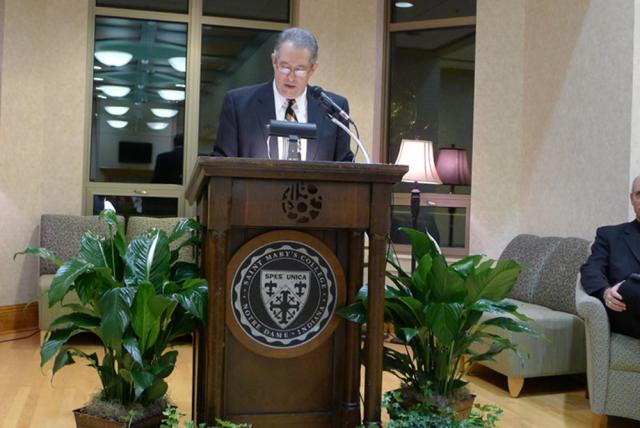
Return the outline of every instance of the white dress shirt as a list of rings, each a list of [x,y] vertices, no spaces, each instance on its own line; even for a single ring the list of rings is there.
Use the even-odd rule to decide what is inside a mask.
[[[300,96],[296,98],[293,107],[298,123],[307,123],[307,101],[306,94],[307,90],[306,87],[304,91]],[[274,80],[273,85],[274,99],[276,116],[276,120],[285,120],[285,115],[288,104],[288,100],[279,93]],[[283,137],[278,137],[278,153],[279,159],[287,160],[287,153],[285,144],[287,140]],[[300,148],[301,160],[306,160],[307,148],[307,139],[300,139]]]

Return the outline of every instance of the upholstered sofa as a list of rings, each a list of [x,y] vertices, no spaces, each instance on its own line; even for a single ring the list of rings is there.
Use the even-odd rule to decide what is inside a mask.
[[[611,333],[608,317],[604,306],[601,301],[586,294],[581,285],[576,284],[576,306],[579,314],[584,320],[586,330],[587,364],[587,375],[590,405],[593,416],[592,427],[601,427],[607,414],[640,420],[640,407],[636,401],[640,387],[640,340],[621,334]]]
[[[575,305],[575,287],[580,267],[589,255],[589,241],[577,238],[541,237],[525,234],[515,237],[502,252],[500,259],[508,259],[517,261],[525,267],[516,284],[508,296],[509,300],[518,305],[520,311],[531,319],[530,325],[545,336],[537,337],[523,333],[499,333],[507,336],[520,350],[522,358],[510,351],[505,351],[495,357],[494,361],[488,361],[479,363],[507,376],[509,392],[512,397],[516,397],[520,394],[525,379],[544,376],[585,373],[586,369],[585,346],[585,334],[583,322],[577,315]],[[483,345],[475,345],[472,349],[479,350]],[[485,319],[496,315],[484,314]]]
[[[59,257],[64,260],[78,255],[81,238],[86,231],[90,231],[104,235],[108,234],[108,228],[105,223],[96,216],[62,215],[53,215],[45,214],[41,216],[40,231],[40,246],[51,250]],[[56,266],[48,262],[40,261],[39,269],[38,294],[39,327],[42,332],[46,331],[50,323],[56,318],[68,312],[65,308],[58,304],[50,308],[48,304],[48,291],[56,271]],[[126,233],[127,240],[153,227],[163,230],[168,233],[172,231],[175,225],[182,218],[174,218],[130,217],[127,222]],[[193,261],[192,248],[184,247],[180,252],[179,260]],[[74,293],[69,293],[65,299],[64,303],[73,303],[79,301]],[[119,217],[120,222],[124,219]]]

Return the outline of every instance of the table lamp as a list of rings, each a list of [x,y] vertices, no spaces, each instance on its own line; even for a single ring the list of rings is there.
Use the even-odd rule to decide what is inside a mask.
[[[456,185],[470,185],[470,177],[468,164],[467,151],[463,148],[457,148],[454,146],[447,148],[440,148],[436,167],[438,174],[441,179],[443,184],[452,186],[450,193],[453,193]],[[453,218],[456,208],[454,207],[449,207],[449,236],[448,245],[453,246]]]
[[[413,182],[414,184],[411,194],[411,205],[412,228],[417,230],[418,226],[418,217],[420,209],[420,201],[421,197],[418,183],[425,184],[442,184],[434,163],[434,156],[433,143],[430,141],[402,139],[400,150],[396,162],[396,164],[409,166],[409,170],[404,176],[402,182]],[[415,267],[415,259],[412,251],[412,271]]]

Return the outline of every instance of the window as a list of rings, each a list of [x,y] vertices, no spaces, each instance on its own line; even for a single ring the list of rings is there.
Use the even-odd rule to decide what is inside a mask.
[[[290,2],[287,0],[203,0],[203,9],[204,15],[269,21],[282,22],[288,22],[290,15]]]
[[[443,170],[447,152],[457,154],[452,158],[470,172],[472,164],[473,109],[475,50],[475,18],[466,14],[475,13],[475,0],[414,2],[415,7],[401,8],[391,1],[391,19],[389,40],[387,140],[386,151],[387,158],[391,163],[396,160],[403,138],[432,141],[434,149],[434,162],[438,167],[443,183],[439,185],[420,184],[421,204],[418,226],[419,230],[427,230],[439,243],[446,255],[453,256],[464,256],[468,250],[470,203],[470,174],[466,174],[465,179],[453,178]],[[407,244],[404,234],[396,232],[398,226],[410,227],[412,223],[409,211],[409,194],[414,183],[400,183],[394,189],[395,199],[392,215],[392,241],[399,244]],[[437,162],[440,155],[442,163]]]
[[[154,11],[188,13],[188,0],[97,0],[97,6],[108,7]]]
[[[270,54],[278,33],[291,25],[291,0],[222,0],[195,2],[183,0],[96,0],[94,11],[95,23],[94,55],[90,70],[93,80],[91,94],[91,128],[87,136],[88,145],[87,158],[88,169],[85,187],[85,212],[98,212],[107,199],[119,209],[131,215],[180,216],[192,214],[184,199],[184,191],[198,154],[210,154],[215,141],[220,105],[225,91],[232,88],[263,82],[272,77]]]
[[[187,24],[104,17],[98,16],[96,20],[93,83],[93,105],[91,145],[90,181],[99,182],[174,183],[182,184],[184,133],[185,90],[186,85],[185,74],[187,35]]]
[[[223,98],[227,90],[238,87],[247,86],[264,82],[273,78],[273,70],[270,57],[274,47],[279,32],[260,30],[231,28],[216,26],[204,26],[202,30],[202,44],[200,92],[199,146],[197,151],[201,154],[208,154],[212,151],[217,133],[219,116]]]

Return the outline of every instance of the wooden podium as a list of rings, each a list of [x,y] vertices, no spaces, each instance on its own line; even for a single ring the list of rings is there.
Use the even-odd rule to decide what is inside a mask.
[[[275,161],[253,159],[200,157],[186,191],[187,200],[198,205],[198,219],[204,226],[201,262],[210,287],[207,330],[195,338],[193,408],[195,420],[213,425],[215,418],[252,423],[255,428],[272,427],[354,427],[360,423],[360,327],[333,314],[335,309],[355,300],[358,289],[365,283],[369,284],[368,328],[365,343],[364,424],[379,424],[382,372],[383,320],[383,297],[386,245],[389,230],[392,186],[408,171],[406,166],[323,162]],[[369,237],[368,282],[363,280],[365,233]]]

